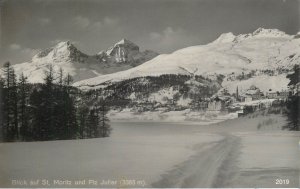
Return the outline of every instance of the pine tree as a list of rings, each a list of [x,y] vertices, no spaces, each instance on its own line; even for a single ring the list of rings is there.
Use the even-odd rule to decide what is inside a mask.
[[[2,127],[3,131],[4,141],[8,141],[10,137],[11,119],[11,114],[10,99],[10,94],[9,89],[10,91],[11,78],[10,80],[11,72],[11,67],[10,62],[6,62],[3,67],[4,76],[5,76],[4,82],[3,96],[3,116]]]
[[[43,102],[43,100],[41,97],[41,93],[40,89],[36,88],[34,88],[30,95],[29,102],[29,110],[31,118],[30,117],[31,123],[31,138],[36,141],[38,141],[42,140],[41,135],[42,137],[42,127],[41,123],[43,123],[43,111],[41,111],[41,107],[40,107]]]
[[[99,115],[99,123],[98,121],[100,133],[100,137],[108,137],[110,135],[111,129],[110,125],[109,124],[109,120],[107,116],[108,109],[104,100],[102,98],[100,101],[100,105],[98,113]]]
[[[288,84],[289,87],[297,91],[298,92],[299,92],[299,88],[296,87],[300,87],[296,85],[299,84],[300,80],[300,67],[299,65],[295,65],[293,69],[294,72],[288,75],[287,74],[287,78],[291,81]]]
[[[3,118],[4,112],[3,106],[4,108],[4,79],[0,77],[0,141],[4,141],[4,122]]]
[[[293,92],[294,90],[294,94],[293,94],[288,98],[287,105],[287,114],[289,122],[288,129],[293,130],[300,130],[300,100],[299,91],[300,73],[300,69],[299,65],[295,65],[294,69],[292,70],[295,71],[291,74],[287,75],[287,78],[291,80],[290,81],[288,85]]]
[[[65,84],[65,85],[70,86],[70,85],[73,81],[73,79],[71,75],[69,74],[68,73],[64,80]]]
[[[66,113],[66,109],[65,92],[65,88],[63,80],[64,79],[63,70],[64,69],[60,68],[58,74],[58,79],[56,85],[53,85],[53,100],[54,104],[53,109],[54,109],[53,113],[54,113],[53,117],[55,117],[53,124],[53,125],[55,132],[55,139],[66,139],[67,137],[66,125],[67,125]]]
[[[76,116],[75,97],[70,93],[72,92],[71,87],[70,85],[72,81],[72,77],[68,74],[64,80],[63,93],[63,99],[65,120],[66,126],[65,124],[66,135],[67,139],[71,139],[75,137],[77,132],[78,127],[77,122]]]
[[[26,78],[23,73],[22,73],[19,79],[19,85],[18,90],[19,100],[18,104],[19,108],[19,112],[20,130],[20,135],[22,136],[22,140],[24,141],[28,141],[30,138],[29,119],[28,103],[29,93],[29,86]]]
[[[3,104],[3,127],[4,133],[3,131],[5,141],[11,141],[15,140],[16,135],[18,138],[18,133],[17,104],[17,90],[16,77],[14,71],[14,70],[11,65],[10,62],[6,62],[4,65],[3,69],[5,78],[4,81],[3,97],[4,101]]]
[[[99,121],[99,110],[97,106],[93,107],[91,111],[92,111],[93,122],[92,125],[91,129],[92,131],[92,138],[96,138],[101,137]]]
[[[94,108],[93,108],[89,110],[89,113],[87,117],[86,126],[86,134],[87,138],[93,138],[97,137],[95,136],[95,132],[97,129],[97,125],[98,127],[97,123],[96,116],[95,117],[96,112]]]
[[[11,90],[11,99],[12,103],[13,121],[13,130],[14,140],[19,140],[19,135],[18,118],[18,86],[16,77],[14,69],[12,69],[11,76],[12,81]]]
[[[59,69],[58,78],[58,85],[62,87],[63,86],[63,82],[65,81],[63,81],[64,77],[63,70],[62,68]]]
[[[57,102],[54,101],[54,71],[52,66],[49,66],[47,71],[45,73],[45,79],[44,77],[45,84],[42,84],[39,90],[35,90],[31,96],[31,102],[33,110],[33,126],[35,131],[35,135],[37,139],[38,140],[42,140],[42,141],[55,139],[55,125],[54,106]]]
[[[89,109],[85,104],[80,104],[82,105],[79,105],[77,113],[78,130],[80,138],[82,139],[87,138],[87,130],[89,129],[87,129]]]

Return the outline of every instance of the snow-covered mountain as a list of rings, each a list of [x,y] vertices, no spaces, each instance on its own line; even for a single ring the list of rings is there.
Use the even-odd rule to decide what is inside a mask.
[[[218,76],[223,75],[222,86],[233,93],[238,86],[240,90],[245,90],[253,84],[260,88],[263,92],[270,89],[275,90],[280,90],[286,88],[288,81],[285,77],[294,64],[300,63],[300,40],[299,35],[289,35],[276,29],[266,29],[260,28],[252,33],[247,34],[235,35],[231,33],[222,34],[218,39],[206,45],[194,46],[182,49],[169,54],[163,54],[141,65],[125,71],[100,76],[75,83],[74,85],[83,89],[102,88],[110,84],[135,78],[144,77],[154,77],[167,74],[182,75],[191,75],[189,76],[199,75],[214,80]],[[122,51],[108,51],[115,55],[120,55]]]
[[[138,46],[126,39],[123,39],[104,53],[102,53],[95,55],[87,55],[79,50],[69,41],[59,43],[55,46],[44,50],[35,55],[30,62],[21,63],[13,66],[17,74],[24,73],[24,75],[28,77],[29,82],[36,83],[43,81],[44,73],[48,65],[52,64],[55,70],[62,68],[66,74],[67,72],[74,77],[74,81],[78,81],[90,78],[104,74],[107,74],[129,69],[153,58],[159,54],[148,50],[140,53]]]
[[[149,50],[142,52],[141,53],[138,46],[132,42],[126,39],[123,39],[117,43],[113,46],[109,48],[106,52],[102,51],[97,54],[106,61],[111,62],[117,64],[126,64],[126,63],[131,65],[134,66],[138,65],[148,60],[149,60],[158,55],[159,54],[153,51]]]

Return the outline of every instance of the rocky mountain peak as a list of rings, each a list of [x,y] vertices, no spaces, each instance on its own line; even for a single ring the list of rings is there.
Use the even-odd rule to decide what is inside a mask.
[[[123,38],[123,39],[118,42],[113,46],[109,48],[106,52],[107,55],[110,56],[125,56],[129,53],[133,52],[138,52],[139,50],[139,46],[138,46],[134,43],[128,40]]]
[[[255,36],[259,36],[274,37],[280,37],[282,36],[283,37],[288,35],[284,32],[277,29],[271,29],[259,28],[253,32],[252,35]]]
[[[158,55],[158,54],[152,51],[147,51],[141,52],[139,48],[139,46],[127,39],[123,38],[118,42],[116,43],[106,51],[102,51],[97,54],[102,57],[108,56],[106,57],[110,60],[108,62],[112,60],[116,63],[130,63],[130,64],[135,66],[141,64],[141,63],[151,59]]]
[[[32,60],[35,61],[41,61],[41,59],[47,59],[47,60],[55,62],[56,60],[59,61],[63,60],[65,61],[69,60],[72,61],[81,62],[89,55],[87,55],[83,53],[75,47],[76,46],[69,41],[63,41],[56,44],[56,45],[52,47],[41,51],[36,55],[34,56]]]
[[[138,46],[136,44],[127,39],[124,38],[120,40],[120,41],[115,44],[115,46],[120,45],[134,46]]]

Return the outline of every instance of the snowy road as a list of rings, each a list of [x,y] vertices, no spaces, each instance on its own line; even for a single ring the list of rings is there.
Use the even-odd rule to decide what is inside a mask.
[[[287,149],[281,151],[281,153],[276,153],[277,157],[273,155],[272,151],[275,148],[269,145],[271,144],[280,148],[280,143],[284,141],[286,145],[292,141],[297,142],[299,139],[300,135],[296,136],[289,134],[279,132],[279,133],[268,134],[267,136],[254,133],[220,134],[224,137],[222,140],[212,143],[205,143],[197,146],[198,153],[182,163],[174,167],[175,168],[163,175],[161,180],[152,184],[153,187],[169,187],[184,188],[203,187],[205,188],[212,187],[216,188],[221,187],[299,187],[299,159],[300,157],[296,147],[294,152],[292,151],[292,147],[283,147]],[[264,159],[264,157],[259,157],[261,148],[266,151],[270,150],[268,157],[270,162],[274,161],[274,164],[269,164],[265,166],[255,167],[262,163],[259,161],[268,161],[268,159]],[[253,151],[247,150],[247,155],[253,155],[252,160],[245,159],[245,145],[249,145],[247,139],[251,135],[251,142],[255,142]],[[265,148],[263,144],[260,148],[259,138],[264,138],[264,141],[272,141],[267,144],[267,148]],[[288,180],[289,184],[279,184],[280,182],[275,183],[278,179],[284,180]],[[251,163],[251,167],[243,167],[243,164]],[[274,142],[275,138],[279,139],[278,142]]]
[[[170,186],[178,188],[183,188],[181,187],[190,188],[200,186],[205,188],[208,187],[218,187],[223,186],[224,183],[229,181],[235,174],[234,170],[237,169],[235,165],[239,151],[240,142],[240,138],[236,137],[232,135],[225,135],[223,139],[219,141],[212,143],[205,143],[196,147],[202,150],[200,152],[181,164],[176,168],[163,176],[162,180],[158,182],[153,184],[153,187],[166,187]]]

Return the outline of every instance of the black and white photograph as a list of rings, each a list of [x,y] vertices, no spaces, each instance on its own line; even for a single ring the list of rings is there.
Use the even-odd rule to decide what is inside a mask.
[[[300,0],[0,0],[0,188],[300,188]]]

